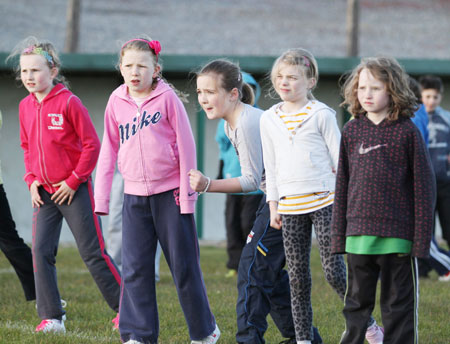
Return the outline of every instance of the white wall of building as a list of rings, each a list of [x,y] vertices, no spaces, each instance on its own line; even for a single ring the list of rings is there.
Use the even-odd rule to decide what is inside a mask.
[[[0,74],[0,109],[3,114],[3,127],[0,132],[0,156],[4,185],[18,231],[27,242],[31,242],[31,227],[32,211],[29,192],[25,183],[22,178],[24,173],[23,156],[19,136],[18,105],[21,99],[27,95],[26,91],[22,88],[17,87],[18,83],[11,77]],[[109,75],[101,76],[69,76],[72,91],[79,96],[89,111],[101,140],[103,132],[103,117],[104,109],[110,94],[117,85],[119,79]],[[204,197],[203,222],[203,239],[210,240],[225,240],[224,213],[225,194],[206,194],[198,197]],[[218,148],[214,138],[217,126],[217,121],[206,120],[205,126],[204,153],[204,173],[213,178],[217,176],[218,170]],[[338,123],[342,124],[342,112],[339,108],[340,101],[336,78],[324,78],[319,82],[319,86],[315,93],[316,97],[338,111]],[[190,94],[189,102],[186,106],[195,136],[196,136],[198,106],[193,84],[182,80],[169,80],[178,88]],[[73,237],[65,224],[61,237],[61,242],[73,242]],[[261,108],[266,109],[277,100],[264,97],[264,91],[259,103]],[[106,237],[108,217],[102,217],[103,229]],[[450,101],[449,97],[444,97],[443,107],[450,108]],[[450,85],[446,85],[447,90]]]

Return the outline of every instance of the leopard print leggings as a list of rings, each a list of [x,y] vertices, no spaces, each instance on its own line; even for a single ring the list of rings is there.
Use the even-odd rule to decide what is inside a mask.
[[[292,311],[297,341],[302,340],[312,340],[313,336],[312,330],[313,312],[311,304],[311,290],[312,284],[310,266],[310,259],[312,228],[313,223],[318,244],[322,267],[327,281],[343,301],[346,290],[346,268],[343,257],[344,256],[331,254],[331,229],[332,205],[311,213],[298,215],[282,215],[282,229],[285,252],[290,280]]]

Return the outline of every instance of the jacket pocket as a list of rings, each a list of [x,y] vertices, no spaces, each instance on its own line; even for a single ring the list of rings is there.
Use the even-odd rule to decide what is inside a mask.
[[[167,146],[169,154],[169,155],[172,159],[172,161],[178,163],[179,159],[179,154],[178,147],[176,143],[172,144],[168,144]]]

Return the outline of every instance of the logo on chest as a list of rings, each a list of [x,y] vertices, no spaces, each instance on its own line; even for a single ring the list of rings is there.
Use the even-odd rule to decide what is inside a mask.
[[[387,147],[387,144],[380,144],[372,146],[364,147],[364,143],[362,143],[359,148],[359,154],[361,154],[361,155],[369,153],[370,151],[379,149],[383,147]]]
[[[53,130],[63,130],[63,127],[64,119],[62,114],[55,114],[49,113],[48,116],[51,120],[51,125],[48,126],[48,129]]]
[[[134,117],[131,123],[127,123],[124,125],[120,124],[118,128],[121,142],[121,144],[128,140],[133,136],[139,131],[150,125],[155,125],[161,120],[162,116],[159,111],[152,114],[148,114],[145,110],[141,116],[138,112],[138,115]]]

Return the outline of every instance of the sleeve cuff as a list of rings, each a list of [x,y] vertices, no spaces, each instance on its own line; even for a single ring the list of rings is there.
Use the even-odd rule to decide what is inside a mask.
[[[195,211],[195,205],[196,201],[194,200],[181,200],[180,203],[180,208],[181,214],[193,214]]]
[[[109,213],[109,200],[107,200],[95,199],[95,210],[94,212],[98,215],[108,215]]]
[[[266,202],[272,201],[279,202],[279,196],[277,192],[269,192],[269,189],[267,192],[266,198]]]
[[[343,237],[332,236],[331,239],[331,253],[334,254],[345,254],[346,252],[346,238],[345,236]]]
[[[25,177],[25,181],[28,187],[28,189],[29,189],[32,183],[36,180],[37,180],[36,176],[35,176],[31,174],[30,174]]]
[[[65,180],[66,183],[71,189],[76,191],[81,183],[83,182],[81,181],[72,174]]]

